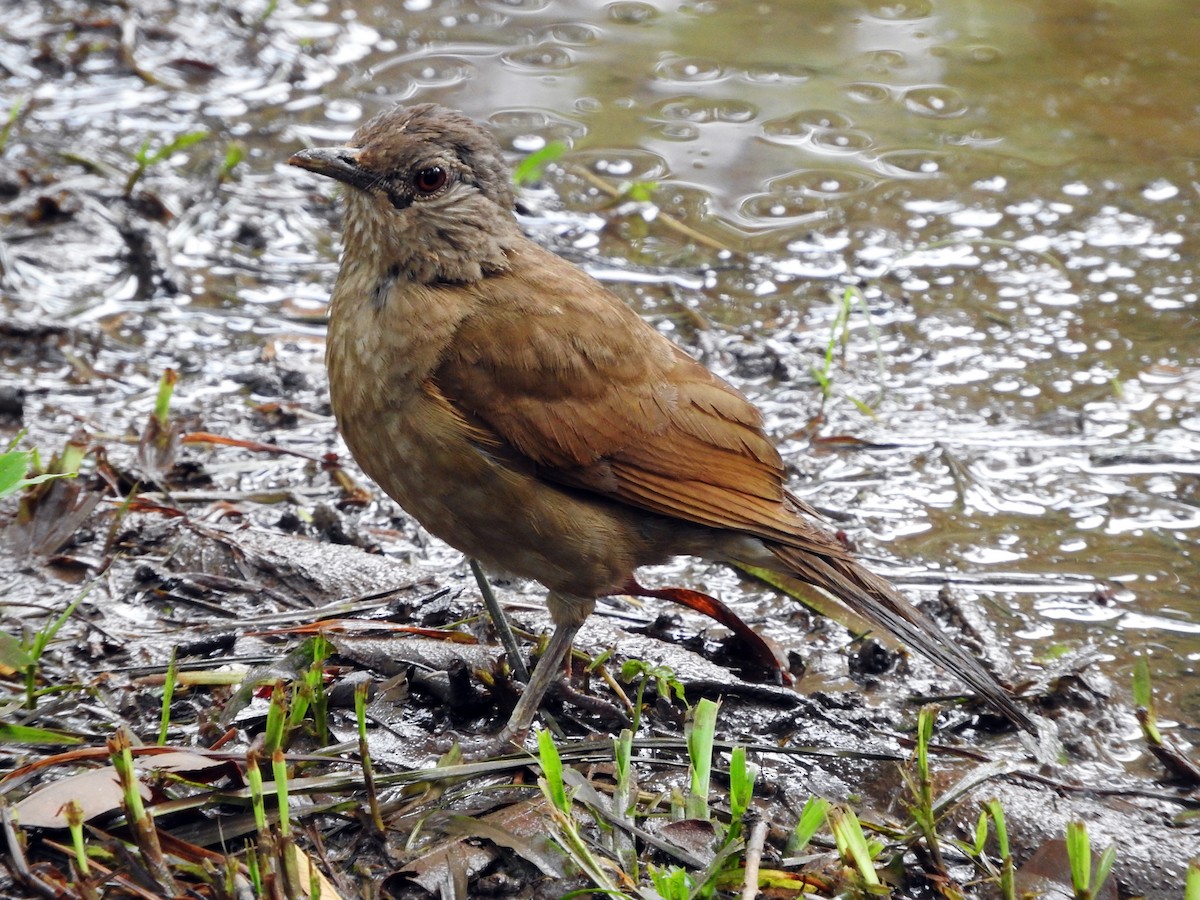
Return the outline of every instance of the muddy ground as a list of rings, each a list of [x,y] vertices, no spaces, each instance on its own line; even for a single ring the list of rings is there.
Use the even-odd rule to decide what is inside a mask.
[[[497,65],[550,93],[557,45],[578,65],[607,23],[533,4],[363,10],[286,2],[257,10],[167,3],[16,5],[0,44],[10,117],[0,150],[0,428],[47,461],[74,445],[82,452],[80,475],[4,501],[3,632],[28,639],[79,599],[37,666],[38,703],[29,710],[21,673],[5,679],[4,724],[53,729],[96,749],[120,726],[153,743],[169,656],[200,683],[176,691],[167,745],[243,755],[264,728],[265,699],[248,687],[301,677],[299,626],[323,620],[335,649],[325,666],[331,701],[328,743],[355,738],[346,685],[372,680],[371,753],[383,774],[433,765],[450,735],[494,730],[515,698],[463,560],[427,536],[357,471],[334,432],[322,366],[323,311],[337,258],[337,199],[282,165],[294,148],[338,139],[362,117],[396,99],[448,99],[491,122],[516,160],[540,140],[590,141],[525,193],[529,233],[607,279],[658,326],[765,404],[800,489],[1052,722],[1062,752],[1044,760],[921,660],[867,640],[729,569],[684,564],[654,577],[716,592],[779,647],[798,683],[782,688],[723,630],[691,612],[608,601],[579,639],[581,652],[669,664],[690,700],[721,697],[720,738],[752,746],[773,863],[810,794],[853,805],[862,820],[900,828],[909,820],[902,772],[919,701],[941,697],[935,768],[939,793],[969,778],[941,830],[967,840],[985,798],[1002,800],[1024,886],[1065,877],[1059,840],[1068,820],[1086,821],[1095,847],[1118,846],[1114,884],[1122,896],[1176,897],[1200,839],[1187,765],[1154,756],[1140,739],[1127,683],[1132,656],[1149,651],[1167,710],[1168,737],[1187,759],[1196,731],[1194,557],[1197,411],[1192,212],[1196,169],[1165,128],[1154,136],[1167,155],[1119,172],[1076,160],[1053,171],[1059,194],[1043,200],[1046,159],[981,160],[952,149],[879,153],[871,175],[826,167],[780,179],[776,152],[814,129],[852,151],[873,120],[774,114],[729,100],[704,107],[706,79],[662,62],[654,77],[689,84],[684,111],[656,98],[642,145],[600,127],[634,115],[614,100],[608,117],[490,101],[478,47],[495,39]],[[361,820],[361,800],[306,820],[342,893],[559,896],[584,882],[550,876],[530,848],[455,833],[460,814],[528,836],[545,830],[545,813],[471,781],[445,793],[393,793],[388,835],[377,841]],[[629,719],[603,676],[578,672],[556,709],[570,738],[613,734]],[[75,772],[59,743],[4,742],[5,800],[11,806],[40,785]],[[723,142],[688,144],[679,134],[696,123],[755,131],[749,153],[774,175],[748,173]],[[829,389],[819,377],[837,301],[846,285],[863,291]],[[6,850],[5,894],[35,892],[11,867],[22,857],[60,867],[53,830],[32,830],[24,851]],[[549,627],[535,588],[500,582],[501,596],[531,638]],[[678,748],[640,750],[644,787],[665,792],[677,786]],[[930,862],[919,849],[900,855],[895,889],[913,897],[934,891]],[[663,696],[654,703],[638,737],[681,738],[686,711]],[[163,822],[199,845],[223,846],[200,820],[229,813],[212,807]],[[599,176],[619,195],[622,178],[663,179],[650,205],[595,188]],[[461,631],[465,644],[391,632],[395,624]],[[165,421],[152,420],[165,372],[179,376]],[[820,73],[777,67],[771,84],[820,84]],[[664,210],[728,248],[721,252],[662,221]],[[692,145],[726,180],[687,168]],[[491,29],[521,28],[514,60]],[[1005,245],[989,245],[994,210],[1003,209]],[[968,883],[974,870],[958,855],[948,875]],[[323,747],[309,736],[291,748],[297,755]]]

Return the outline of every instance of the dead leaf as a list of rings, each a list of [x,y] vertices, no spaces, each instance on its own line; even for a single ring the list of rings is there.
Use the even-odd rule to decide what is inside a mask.
[[[318,900],[343,900],[343,897],[320,869],[312,858],[296,845],[292,844],[290,849],[295,859],[299,876],[299,888],[301,896],[309,897]],[[315,892],[311,889],[315,886],[317,888]]]
[[[475,845],[468,838],[482,837],[494,844],[513,850],[551,877],[564,877],[565,873],[560,860],[555,857],[548,841],[546,824],[549,818],[544,797],[539,797],[511,805],[479,818],[456,816],[451,820],[450,830],[460,835],[436,844],[408,863],[402,871],[410,875],[414,881],[432,893],[453,882],[456,867],[468,878],[481,871],[495,859],[496,853],[491,847]],[[451,896],[443,891],[443,898]]]
[[[1075,895],[1072,885],[1071,867],[1065,840],[1061,838],[1046,840],[1027,862],[1015,872],[1015,882],[1017,893],[1021,896],[1036,896],[1044,900],[1072,900]],[[1094,900],[1117,900],[1118,896],[1115,878],[1109,877]],[[1093,851],[1091,865],[1094,872],[1100,858],[1099,854]]]
[[[68,824],[65,808],[73,799],[80,807],[85,821],[120,811],[123,794],[116,771],[111,766],[76,774],[53,782],[38,789],[18,803],[15,808],[18,821],[23,827],[66,828]],[[139,782],[139,792],[146,803],[152,798],[151,788]]]

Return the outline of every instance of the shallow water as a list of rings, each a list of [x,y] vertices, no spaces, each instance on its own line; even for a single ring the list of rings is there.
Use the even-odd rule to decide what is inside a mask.
[[[0,32],[6,99],[23,104],[3,152],[15,190],[5,192],[3,305],[7,314],[99,327],[129,350],[117,381],[129,405],[97,409],[86,387],[68,390],[69,376],[8,358],[8,370],[46,387],[32,403],[33,436],[46,438],[82,417],[114,433],[149,409],[154,379],[167,364],[185,371],[180,400],[197,408],[248,389],[222,377],[222,358],[251,358],[265,347],[320,389],[320,326],[302,317],[321,308],[336,264],[336,221],[306,199],[325,189],[282,163],[297,147],[341,141],[368,116],[394,102],[437,100],[489,121],[515,156],[562,139],[571,149],[548,177],[530,228],[593,270],[765,405],[806,499],[853,516],[839,525],[900,577],[954,573],[961,597],[986,599],[1024,658],[1085,644],[1101,648],[1123,697],[1133,655],[1152,654],[1160,700],[1169,714],[1200,721],[1200,562],[1200,325],[1197,320],[1196,225],[1199,56],[1193,4],[1180,0],[1129,3],[1033,2],[939,4],[919,0],[783,3],[540,2],[246,3],[237,9],[166,0],[133,4],[128,16],[109,4],[16,2]],[[202,128],[210,137],[152,168],[144,181],[174,216],[145,236],[171,263],[168,273],[140,277],[127,258],[126,219],[98,200],[129,172],[138,147]],[[811,371],[821,365],[846,287],[861,289],[831,366],[826,402]],[[581,168],[609,182],[656,181],[655,206],[612,201],[578,173]],[[283,465],[236,473],[238,486],[297,483],[303,467]],[[30,215],[34,194],[88,207],[63,222]],[[654,210],[670,213],[729,249],[723,253],[698,245],[665,226]],[[226,179],[218,175],[227,149],[237,143],[247,154]],[[298,428],[279,440],[320,445],[328,436]],[[711,584],[733,592],[728,576],[710,572]],[[742,609],[769,602],[750,590]]]

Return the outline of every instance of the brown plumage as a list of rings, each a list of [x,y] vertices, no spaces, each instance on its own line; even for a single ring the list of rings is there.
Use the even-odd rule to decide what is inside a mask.
[[[365,472],[431,532],[481,562],[546,585],[556,634],[503,735],[511,737],[526,730],[573,636],[600,596],[629,590],[637,568],[684,555],[749,563],[793,575],[832,594],[858,613],[958,676],[1013,722],[1032,731],[1030,720],[987,671],[883,579],[867,571],[816,520],[816,512],[785,490],[782,460],[763,430],[762,415],[742,394],[664,338],[590,276],[526,238],[515,221],[513,191],[498,145],[488,131],[455,111],[428,104],[392,109],[362,126],[346,147],[301,151],[288,162],[345,183],[344,253],[332,298],[327,354],[332,405],[345,441]]]

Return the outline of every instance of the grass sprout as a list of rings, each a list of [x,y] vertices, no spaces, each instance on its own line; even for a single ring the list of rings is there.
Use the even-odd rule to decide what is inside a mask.
[[[128,176],[124,186],[124,197],[130,197],[139,183],[150,169],[173,156],[206,139],[210,135],[205,131],[194,131],[179,135],[156,147],[151,139],[147,138],[133,155],[135,166]]]

